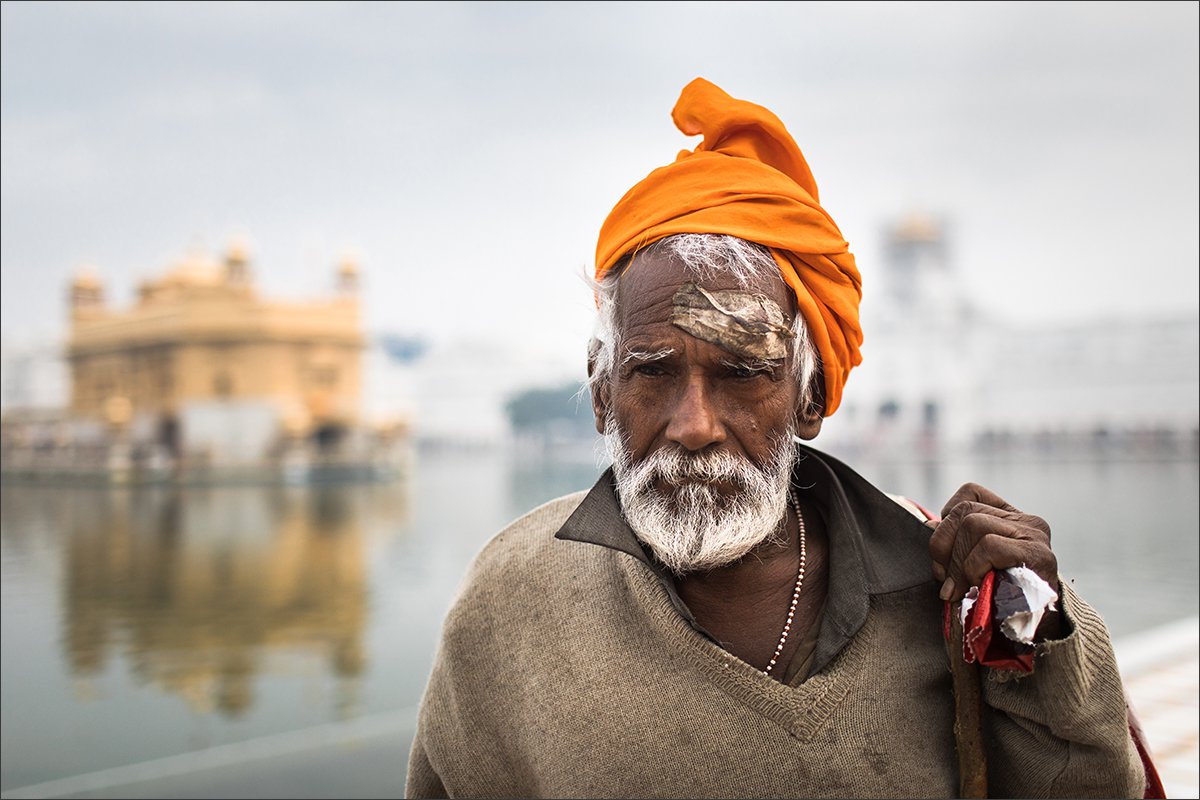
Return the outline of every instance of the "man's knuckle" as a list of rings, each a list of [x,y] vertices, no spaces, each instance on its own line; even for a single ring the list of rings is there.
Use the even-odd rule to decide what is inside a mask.
[[[976,536],[981,536],[992,527],[994,518],[975,509],[971,509],[970,511],[966,512],[961,524],[961,528],[971,535]]]

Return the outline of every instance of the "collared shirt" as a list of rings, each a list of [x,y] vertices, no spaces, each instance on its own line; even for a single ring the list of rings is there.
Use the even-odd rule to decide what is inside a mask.
[[[818,673],[852,640],[867,618],[870,596],[899,591],[932,581],[932,560],[928,550],[930,530],[907,509],[840,461],[803,445],[792,472],[792,487],[823,511],[829,538],[829,582],[820,631],[807,674]],[[623,552],[646,564],[659,578],[678,612],[698,632],[716,643],[716,639],[700,626],[677,592],[670,575],[655,559],[649,556],[624,518],[615,489],[612,469],[606,471],[556,534],[556,538],[594,544]]]

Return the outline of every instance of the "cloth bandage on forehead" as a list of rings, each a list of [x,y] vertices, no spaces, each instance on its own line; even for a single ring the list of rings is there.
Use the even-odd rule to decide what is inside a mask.
[[[777,303],[762,294],[737,290],[708,291],[690,282],[678,289],[672,299],[673,307],[670,322],[691,335],[717,345],[737,356],[753,360],[777,361],[786,358],[788,351],[788,340],[794,338],[794,332],[786,325],[785,316]]]

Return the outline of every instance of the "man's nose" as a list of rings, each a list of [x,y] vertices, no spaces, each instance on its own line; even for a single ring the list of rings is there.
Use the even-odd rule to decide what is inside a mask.
[[[711,445],[726,441],[726,432],[703,378],[696,376],[689,379],[672,411],[666,432],[667,438],[690,451],[699,451]]]

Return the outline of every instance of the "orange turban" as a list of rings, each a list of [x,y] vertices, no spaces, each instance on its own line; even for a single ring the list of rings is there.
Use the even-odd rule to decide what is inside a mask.
[[[804,156],[780,120],[765,107],[733,98],[710,82],[698,77],[684,88],[672,114],[676,126],[686,135],[704,134],[703,142],[693,151],[682,150],[673,163],[655,170],[629,190],[612,210],[601,228],[596,255],[597,280],[625,255],[670,235],[684,233],[714,233],[734,236],[769,247],[785,281],[792,290],[823,362],[826,417],[836,411],[850,370],[862,361],[859,350],[862,340],[858,311],[862,280],[840,230],[819,203],[817,186]]]

